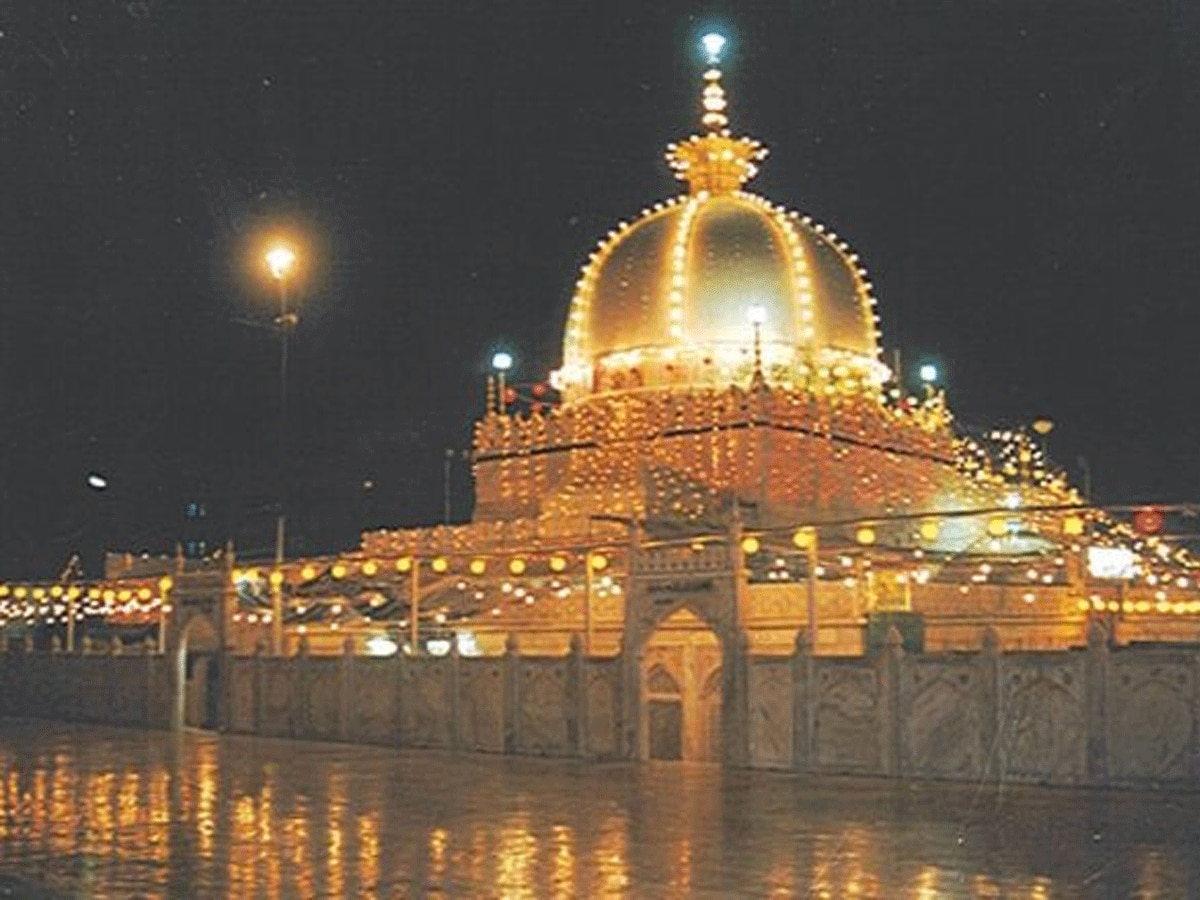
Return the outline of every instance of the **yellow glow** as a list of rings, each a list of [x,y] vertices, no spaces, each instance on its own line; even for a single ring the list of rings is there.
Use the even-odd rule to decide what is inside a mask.
[[[814,546],[816,542],[816,530],[810,527],[805,527],[796,530],[793,535],[793,544],[799,549],[806,550]]]
[[[347,573],[347,569],[345,565],[337,562],[331,569],[331,574],[334,579],[341,579],[345,577]]]
[[[481,575],[485,573],[486,569],[486,561],[482,558],[476,558],[471,560],[469,567],[469,571],[474,575]]]
[[[301,576],[304,581],[311,581],[317,577],[317,571],[315,567],[311,565],[305,565],[301,571]]]
[[[447,558],[443,556],[437,556],[431,562],[431,568],[434,572],[439,574],[444,573],[449,569],[449,562]]]
[[[412,561],[411,557],[401,557],[396,560],[395,567],[398,572],[403,573],[409,572],[412,568]]]
[[[63,588],[59,585],[55,585],[50,588],[49,592],[51,597],[57,598],[62,596],[63,592]]]
[[[372,560],[368,560],[362,564],[361,569],[362,573],[367,576],[374,576],[378,571],[378,564]]]
[[[282,572],[278,570],[275,570],[270,573],[269,580],[270,584],[274,587],[278,587],[281,586],[284,580],[284,576]]]
[[[27,596],[27,589],[23,586],[18,586],[13,592],[14,597],[18,599],[22,599]]]
[[[296,260],[296,253],[286,244],[279,243],[270,248],[264,256],[269,270],[273,278],[277,280],[282,280],[287,277]]]
[[[5,584],[0,586],[0,597],[7,597],[10,593],[9,585]]]
[[[1084,522],[1081,517],[1074,515],[1069,515],[1063,519],[1063,534],[1069,536],[1079,536],[1083,534],[1084,530]]]
[[[874,528],[867,526],[863,526],[856,530],[855,538],[858,543],[864,545],[870,545],[875,543],[877,537]]]
[[[932,542],[936,540],[940,533],[940,527],[938,522],[933,520],[922,521],[919,527],[919,532],[920,536],[923,540]]]
[[[152,592],[150,588],[144,587],[138,590],[138,598],[143,601],[150,600],[152,596]]]
[[[1090,604],[1088,600],[1084,599],[1077,600],[1077,607],[1079,611],[1083,612],[1087,612],[1090,608]]]
[[[609,563],[608,559],[604,554],[598,553],[590,555],[589,564],[592,570],[597,572],[605,570]]]
[[[987,523],[987,533],[993,537],[1001,537],[1007,534],[1008,530],[1007,520],[1004,517],[996,516],[989,519]]]
[[[567,561],[565,557],[556,555],[551,557],[550,556],[549,564],[550,570],[557,573],[562,572],[567,568]]]
[[[759,539],[753,536],[745,536],[741,542],[741,550],[747,555],[753,555],[759,552],[761,545]]]
[[[517,557],[510,560],[508,568],[511,574],[516,575],[522,575],[526,570],[526,563],[524,559]]]

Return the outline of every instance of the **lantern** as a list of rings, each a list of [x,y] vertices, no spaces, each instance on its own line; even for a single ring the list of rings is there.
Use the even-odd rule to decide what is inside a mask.
[[[1157,507],[1145,507],[1136,512],[1133,519],[1135,530],[1141,535],[1151,535],[1159,533],[1163,527],[1164,519],[1162,512]]]

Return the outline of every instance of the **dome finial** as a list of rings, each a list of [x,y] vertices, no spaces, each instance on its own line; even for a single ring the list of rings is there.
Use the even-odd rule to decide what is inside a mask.
[[[728,129],[727,100],[721,81],[722,73],[717,65],[728,40],[720,33],[708,32],[700,40],[707,67],[703,75],[701,124],[706,132],[701,136],[694,136],[679,145],[673,144],[668,147],[667,159],[677,178],[688,182],[691,192],[728,193],[738,190],[757,173],[757,164],[766,156],[766,151],[759,142],[747,137],[733,137]]]
[[[727,42],[724,36],[716,32],[709,32],[700,39],[706,58],[707,68],[704,74],[704,86],[702,96],[702,123],[709,132],[720,132],[728,127],[728,119],[725,113],[727,103],[721,81],[722,73],[718,67],[721,53]]]

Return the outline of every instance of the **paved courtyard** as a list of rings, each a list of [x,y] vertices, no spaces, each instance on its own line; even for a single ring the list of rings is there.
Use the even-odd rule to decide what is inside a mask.
[[[1200,795],[1150,794],[822,779],[674,764],[586,764],[570,761],[441,754],[188,733],[180,735],[26,722],[0,722],[0,896],[173,897],[590,897],[1200,897]]]

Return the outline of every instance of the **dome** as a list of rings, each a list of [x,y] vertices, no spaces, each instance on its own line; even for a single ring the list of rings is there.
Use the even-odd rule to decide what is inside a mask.
[[[888,376],[879,360],[879,340],[869,284],[850,247],[820,225],[741,189],[766,152],[756,140],[732,137],[726,130],[718,70],[705,73],[705,122],[710,132],[669,148],[668,159],[677,176],[689,183],[690,193],[658,205],[609,234],[585,266],[570,308],[564,342],[564,365],[554,376],[567,401],[613,391],[677,386],[749,383],[756,373],[775,383],[799,384],[818,371],[876,387]],[[711,107],[715,96],[721,104],[714,119]]]

